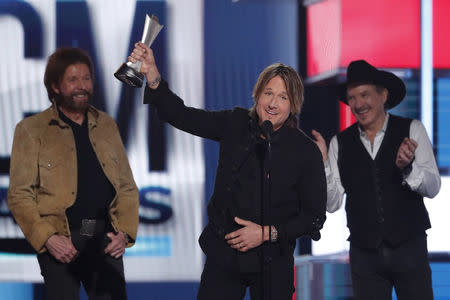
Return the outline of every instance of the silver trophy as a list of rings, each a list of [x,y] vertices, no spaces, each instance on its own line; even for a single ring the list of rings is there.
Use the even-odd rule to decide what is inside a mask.
[[[123,82],[132,87],[142,87],[144,80],[144,75],[140,71],[141,66],[142,62],[140,61],[135,63],[127,62],[122,64],[114,74],[114,76]],[[164,26],[160,25],[157,17],[153,15],[151,18],[146,14],[145,24],[141,41],[143,43],[150,47],[158,34]]]

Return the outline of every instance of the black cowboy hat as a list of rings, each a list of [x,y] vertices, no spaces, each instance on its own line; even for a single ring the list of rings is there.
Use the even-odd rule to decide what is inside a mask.
[[[402,101],[406,94],[406,89],[403,81],[393,73],[379,70],[363,60],[357,60],[350,63],[347,69],[347,81],[339,85],[338,92],[339,90],[339,99],[347,105],[347,87],[352,86],[356,86],[362,84],[373,84],[384,87],[388,90],[388,98],[386,102],[386,109],[392,108],[399,104]]]

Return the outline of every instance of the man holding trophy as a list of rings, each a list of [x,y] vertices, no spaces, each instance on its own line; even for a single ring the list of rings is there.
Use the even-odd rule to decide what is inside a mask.
[[[114,74],[115,77],[128,85],[132,87],[142,87],[144,80],[144,75],[140,72],[141,66],[141,61],[136,61],[135,63],[129,62],[125,63],[124,62]],[[149,47],[151,46],[154,40],[163,27],[163,25],[160,25],[157,17],[153,15],[150,18],[147,13],[145,20],[144,28],[141,43],[145,44]]]
[[[169,89],[168,83],[161,78],[152,51],[146,43],[138,42],[129,57],[129,65],[139,65],[139,69],[133,69],[145,75],[147,82],[143,101],[156,107],[159,117],[179,129],[220,143],[220,153],[214,191],[208,206],[209,221],[198,240],[206,258],[197,298],[199,300],[242,300],[249,286],[252,300],[291,300],[294,291],[293,256],[296,239],[301,236],[308,235],[317,240],[325,218],[326,198],[326,180],[320,151],[313,141],[298,129],[298,117],[303,101],[303,84],[297,72],[291,67],[278,63],[268,66],[260,75],[253,91],[254,106],[250,109],[236,108],[232,110],[208,111],[185,106],[182,100]]]

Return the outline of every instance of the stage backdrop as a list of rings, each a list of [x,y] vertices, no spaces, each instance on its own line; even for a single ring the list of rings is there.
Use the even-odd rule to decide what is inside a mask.
[[[9,159],[15,125],[26,116],[42,111],[50,105],[43,82],[43,78],[47,57],[59,46],[78,46],[89,52],[93,59],[96,68],[95,105],[116,119],[128,153],[130,162],[140,193],[140,222],[137,242],[125,255],[127,281],[144,281],[199,280],[203,258],[197,240],[202,228],[202,216],[204,197],[204,160],[201,140],[159,123],[153,111],[142,103],[143,89],[133,89],[126,87],[112,76],[116,69],[126,60],[132,46],[141,36],[146,13],[157,15],[164,27],[154,44],[155,55],[162,74],[171,84],[172,89],[184,97],[189,105],[203,107],[202,44],[202,4],[200,0],[178,1],[174,6],[172,1],[134,1],[112,0],[71,1],[36,0],[32,1],[0,1],[0,34],[1,38],[0,57],[0,249],[0,280],[41,281],[38,266],[33,254],[25,254],[29,249],[23,241],[23,235],[13,220],[7,207],[6,195],[9,182],[8,171]]]

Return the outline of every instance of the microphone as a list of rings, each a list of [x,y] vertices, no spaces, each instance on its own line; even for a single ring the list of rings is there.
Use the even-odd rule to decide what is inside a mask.
[[[321,236],[320,232],[317,230],[314,231],[310,233],[310,237],[313,241],[317,241],[320,240]]]
[[[311,239],[315,241],[316,241],[320,240],[321,236],[320,231],[323,227],[323,223],[325,222],[326,216],[317,216],[312,222],[312,229],[309,235],[310,235]]]
[[[263,136],[265,137],[268,143],[272,142],[271,141],[271,136],[273,132],[273,126],[272,124],[268,119],[261,124],[261,128]]]

